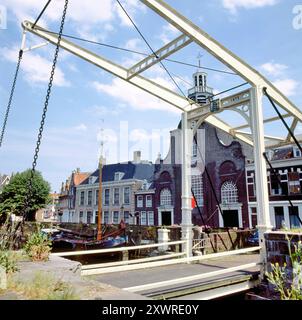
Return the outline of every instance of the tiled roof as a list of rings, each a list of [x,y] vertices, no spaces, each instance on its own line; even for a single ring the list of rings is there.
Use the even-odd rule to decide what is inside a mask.
[[[78,173],[74,173],[73,175],[74,185],[76,186],[80,184],[86,179],[89,177],[90,173],[86,172],[84,173],[80,172]]]
[[[114,181],[115,173],[120,172],[124,174],[121,180],[133,179],[142,180],[149,180],[152,176],[154,172],[154,165],[151,163],[137,163],[129,162],[127,163],[110,164],[103,166],[102,171],[102,181],[107,182]],[[92,177],[96,177],[94,183],[99,183],[99,168],[90,175]],[[82,185],[89,184],[89,176],[80,184]]]

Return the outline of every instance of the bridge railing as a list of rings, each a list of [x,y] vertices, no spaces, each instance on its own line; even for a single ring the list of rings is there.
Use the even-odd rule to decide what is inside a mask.
[[[188,256],[187,252],[183,250],[180,252],[166,252],[157,256],[129,260],[83,265],[82,268],[82,275],[93,275],[117,272],[164,266],[176,264],[199,262],[206,259],[211,259],[259,251],[260,247],[253,247],[249,248],[197,256]],[[105,249],[100,249],[79,251],[59,252],[50,254],[53,256],[59,256],[63,257],[84,255],[99,254],[122,252],[127,252],[133,250],[143,250],[152,248],[167,247],[178,245],[182,245],[184,249],[190,240],[179,240],[181,241],[176,241],[143,245],[124,247]],[[200,239],[198,240],[194,240],[193,244],[193,248],[202,248],[205,243]]]
[[[244,271],[252,270],[259,271],[259,268],[262,264],[259,257],[259,261],[243,264],[240,265],[222,269],[195,275],[172,279],[164,281],[148,283],[143,285],[136,286],[123,288],[123,290],[129,291],[131,292],[142,293],[143,291],[147,292],[153,289],[160,290],[166,287],[176,285],[178,286],[185,283],[197,282],[204,279],[214,278],[215,277],[233,273],[239,271]],[[179,263],[199,262],[203,260],[208,260],[218,258],[231,256],[249,253],[255,252],[260,250],[261,248],[259,245],[258,247],[254,247],[236,250],[193,257],[180,259],[177,259]],[[246,290],[253,287],[254,283],[246,282],[244,289]],[[257,281],[259,282],[259,278]]]
[[[93,264],[83,265],[81,269],[82,275],[90,275],[124,271],[140,269],[150,267],[154,267],[164,265],[174,264],[178,259],[182,257],[187,256],[187,253],[183,251],[174,253],[172,252],[168,252],[152,257],[142,258],[120,261],[112,262],[106,263],[108,262]],[[56,256],[65,257],[85,255],[98,254],[125,252],[136,250],[142,251],[147,249],[163,247],[167,247],[181,245],[185,245],[187,242],[187,240],[180,240],[178,241],[174,241],[144,245],[131,246],[127,247],[122,247],[106,249],[100,249],[79,251],[59,252],[55,253],[51,253],[52,256]]]

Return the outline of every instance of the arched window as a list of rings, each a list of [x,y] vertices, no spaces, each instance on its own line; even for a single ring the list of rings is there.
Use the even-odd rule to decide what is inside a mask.
[[[228,181],[224,183],[221,188],[221,196],[222,204],[233,204],[238,202],[238,191],[237,187],[235,183],[231,181]]]
[[[170,205],[172,204],[172,200],[171,191],[167,188],[165,188],[161,190],[160,195],[160,205],[164,206],[166,205]]]

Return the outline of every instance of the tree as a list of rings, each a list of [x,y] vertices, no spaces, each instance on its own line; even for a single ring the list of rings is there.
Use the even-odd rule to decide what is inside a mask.
[[[28,184],[31,173],[30,169],[23,172],[15,174],[11,179],[9,183],[4,188],[0,196],[0,218],[6,217],[8,215],[12,214],[21,215],[24,207],[29,190],[28,189]],[[41,173],[36,171],[33,176],[32,189],[32,196],[31,196],[27,215],[26,219],[31,221],[35,221],[35,214],[37,210],[42,208],[50,202],[49,194],[50,192],[50,184],[44,180]]]

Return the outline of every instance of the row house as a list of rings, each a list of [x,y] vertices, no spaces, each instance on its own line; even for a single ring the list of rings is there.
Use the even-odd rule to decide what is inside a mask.
[[[123,163],[103,165],[102,170],[102,223],[113,224],[118,224],[123,219],[126,223],[135,224],[135,193],[152,176],[154,169],[154,165],[150,162],[140,160],[140,152],[135,152],[133,161]],[[73,222],[93,223],[97,223],[98,213],[99,185],[99,169],[98,169],[90,175],[81,183],[76,187],[75,216]]]
[[[268,167],[267,175],[269,195],[269,204],[271,221],[274,228],[279,229],[283,227],[290,228],[301,228],[299,217],[302,221],[302,156],[300,150],[295,146],[287,146],[266,152],[273,167],[276,171],[278,175],[277,177]],[[253,227],[257,225],[256,190],[256,186],[254,168],[254,164],[247,164],[246,169],[248,196],[249,216],[250,226]],[[293,205],[292,207],[289,202],[290,199]]]
[[[158,222],[159,221],[155,220],[155,205],[154,207],[155,201],[154,197],[155,195],[155,189],[150,188],[150,183],[145,183],[142,188],[135,193],[135,213],[134,215],[135,219],[134,223],[137,225],[146,225],[151,226],[158,225]]]
[[[77,222],[75,211],[76,199],[76,190],[77,186],[85,180],[90,174],[89,172],[81,172],[80,168],[78,168],[72,172],[71,176],[67,179],[65,183],[63,181],[62,185],[57,208],[58,214],[60,218],[59,218],[61,222]]]
[[[195,196],[198,207],[192,209],[192,221],[194,225],[200,225],[204,222],[208,225],[215,227],[235,227],[244,228],[249,227],[248,207],[245,170],[245,161],[252,156],[252,151],[247,148],[243,148],[241,144],[223,132],[208,124],[204,123],[200,127],[197,133],[197,140],[202,143],[198,146],[193,142],[191,169],[191,188]],[[149,189],[136,191],[136,205],[135,210],[140,218],[139,223],[149,225],[149,214],[156,225],[166,225],[181,224],[181,186],[182,182],[181,171],[181,122],[179,127],[170,133],[170,149],[165,159],[156,159],[154,174]],[[217,199],[223,212],[223,216],[219,213]],[[205,172],[206,166],[211,182]]]

